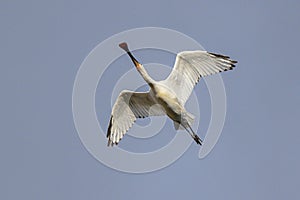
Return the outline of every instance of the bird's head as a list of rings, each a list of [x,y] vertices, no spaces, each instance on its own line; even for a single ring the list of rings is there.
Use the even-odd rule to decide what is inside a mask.
[[[124,43],[120,43],[119,46],[121,48],[125,51],[127,52],[127,53],[130,57],[137,69],[141,68],[142,65],[137,61],[130,51],[126,42],[122,42]]]

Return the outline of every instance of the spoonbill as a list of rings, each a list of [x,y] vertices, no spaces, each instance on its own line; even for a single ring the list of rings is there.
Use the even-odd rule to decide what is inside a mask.
[[[156,81],[151,78],[141,63],[133,56],[128,47],[127,43],[124,42],[119,44],[119,47],[123,49],[129,55],[137,70],[150,87],[149,92],[136,92],[127,90],[123,90],[119,95],[113,107],[107,132],[108,146],[117,145],[136,120],[138,118],[143,118],[151,116],[158,116],[167,115],[174,123],[175,130],[181,129],[185,129],[191,136],[197,144],[202,145],[203,142],[191,127],[195,117],[186,110],[184,106],[190,95],[194,87],[202,77],[233,69],[237,61],[231,60],[230,57],[222,55],[199,50],[195,51],[184,51],[177,54],[173,69],[169,76],[164,80],[160,81]]]

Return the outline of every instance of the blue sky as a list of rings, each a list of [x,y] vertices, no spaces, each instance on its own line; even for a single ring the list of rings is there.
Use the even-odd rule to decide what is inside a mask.
[[[1,1],[0,6],[1,35],[0,39],[1,65],[1,129],[0,151],[1,157],[0,199],[134,199],[182,198],[225,199],[296,199],[300,197],[298,186],[300,178],[298,171],[300,164],[298,156],[300,139],[298,125],[300,117],[299,103],[300,99],[299,65],[297,60],[300,40],[299,12],[300,4],[294,1],[182,1],[178,3],[163,2],[154,0],[146,2],[136,1],[112,1],[105,3],[98,1]],[[192,145],[182,157],[169,167],[152,173],[136,175],[119,172],[106,167],[91,156],[82,144],[75,129],[72,116],[72,91],[75,77],[81,63],[91,50],[102,41],[114,34],[133,28],[147,26],[165,27],[179,31],[193,38],[209,51],[226,54],[239,61],[236,70],[222,75],[227,93],[227,115],[223,132],[217,144],[209,156],[202,160],[198,160],[198,146]],[[109,102],[97,103],[99,110],[104,109],[103,115],[97,112],[99,119],[108,120],[110,108],[106,106]],[[173,65],[173,57],[162,54],[161,63]],[[144,52],[137,52],[138,57],[149,63],[152,59]],[[204,84],[200,83],[196,89],[205,90]],[[204,104],[208,95],[201,92]],[[129,59],[120,59],[128,65]],[[168,132],[174,130],[170,123]],[[131,142],[139,143],[139,139]]]

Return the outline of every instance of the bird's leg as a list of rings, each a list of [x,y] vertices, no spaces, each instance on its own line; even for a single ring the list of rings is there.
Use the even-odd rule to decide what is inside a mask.
[[[189,124],[187,122],[188,127],[187,129],[184,125],[184,127],[186,130],[191,136],[195,141],[197,144],[202,145],[203,141],[201,140],[197,134],[195,134],[193,130]],[[191,129],[191,133],[190,131]]]
[[[194,135],[184,126],[183,126],[188,133],[190,134],[193,139],[194,139]]]
[[[203,142],[197,134],[195,134],[195,133],[189,124],[188,125],[188,126],[192,132],[194,137],[193,137],[197,144],[202,145]]]

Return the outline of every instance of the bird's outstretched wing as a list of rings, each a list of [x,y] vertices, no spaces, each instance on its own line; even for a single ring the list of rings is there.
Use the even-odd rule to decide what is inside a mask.
[[[162,81],[165,84],[176,94],[178,98],[182,105],[184,105],[189,97],[194,87],[200,79],[202,77],[203,77],[224,71],[231,70],[235,67],[235,63],[238,61],[231,60],[230,57],[212,53],[205,51],[185,51],[178,53],[176,59],[175,64],[173,70],[166,80]]]
[[[108,142],[108,146],[112,146],[118,143],[129,129],[133,125],[137,118],[142,118],[150,116],[158,116],[166,114],[160,105],[155,103],[150,96],[149,92],[134,92],[125,90],[120,93],[113,107],[108,129],[107,134]]]

